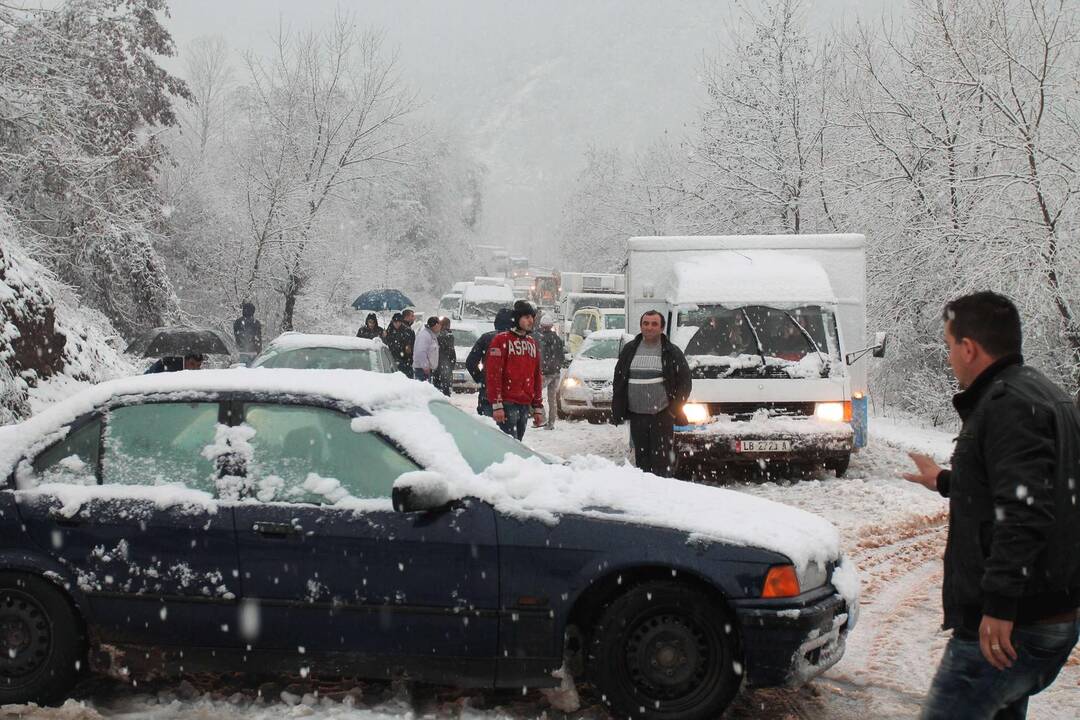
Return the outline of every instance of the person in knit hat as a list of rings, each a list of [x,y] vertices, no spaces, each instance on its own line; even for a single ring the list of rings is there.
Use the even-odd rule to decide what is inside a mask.
[[[524,437],[530,414],[534,416],[534,424],[540,426],[543,421],[543,380],[541,371],[539,346],[532,334],[535,324],[536,310],[529,302],[519,300],[514,303],[512,314],[513,326],[509,331],[498,334],[492,341],[485,360],[486,388],[487,396],[492,408],[492,417],[504,432],[520,440]]]

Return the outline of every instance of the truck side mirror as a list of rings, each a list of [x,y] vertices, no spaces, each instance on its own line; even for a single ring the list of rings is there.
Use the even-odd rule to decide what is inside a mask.
[[[877,332],[875,335],[875,344],[872,355],[876,358],[883,358],[885,355],[888,337],[887,332]]]

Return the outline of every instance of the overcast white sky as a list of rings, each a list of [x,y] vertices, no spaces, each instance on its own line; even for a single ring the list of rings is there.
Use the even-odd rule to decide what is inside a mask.
[[[633,150],[645,147],[666,132],[681,138],[693,123],[703,99],[697,73],[705,54],[715,55],[739,6],[758,7],[757,0],[370,0],[352,2],[333,0],[170,0],[172,18],[166,21],[180,50],[200,35],[221,35],[233,50],[269,51],[269,39],[280,21],[297,29],[330,23],[338,6],[353,11],[360,22],[383,29],[390,46],[398,48],[405,79],[426,101],[425,112],[442,123],[455,127],[489,168],[484,227],[486,239],[508,245],[539,260],[554,260],[555,233],[562,207],[582,166],[583,152],[590,142]],[[876,18],[891,0],[810,0],[810,21],[822,29],[851,19],[857,12]]]

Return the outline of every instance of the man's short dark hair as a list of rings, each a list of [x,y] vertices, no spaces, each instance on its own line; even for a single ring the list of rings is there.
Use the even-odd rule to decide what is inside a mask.
[[[411,315],[415,315],[414,309],[410,309],[408,308],[403,310],[401,314],[403,319],[406,316]]]
[[[1022,329],[1019,313],[1013,302],[1005,296],[989,291],[982,291],[957,298],[947,303],[943,313],[944,320],[949,323],[950,331],[955,340],[970,339],[978,344],[990,355],[996,358],[1022,353]]]
[[[433,315],[428,317],[426,321],[426,325],[429,329],[433,327],[440,322],[438,317]]]
[[[660,318],[660,323],[662,331],[665,328],[666,322],[664,317],[659,311],[655,310],[648,310],[644,312],[639,320],[639,327],[641,321],[647,316],[656,316]]]

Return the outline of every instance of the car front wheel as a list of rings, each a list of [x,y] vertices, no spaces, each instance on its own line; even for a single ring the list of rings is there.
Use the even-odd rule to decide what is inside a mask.
[[[718,717],[733,699],[742,680],[738,641],[732,621],[718,602],[699,590],[673,582],[649,582],[636,587],[619,597],[606,608],[593,632],[589,658],[590,672],[605,701],[621,717],[643,718],[647,720],[692,720]]]
[[[65,596],[48,581],[35,576],[0,572],[0,704],[36,702],[43,705],[61,702],[66,698],[85,666],[85,642],[80,624],[72,607]]]

